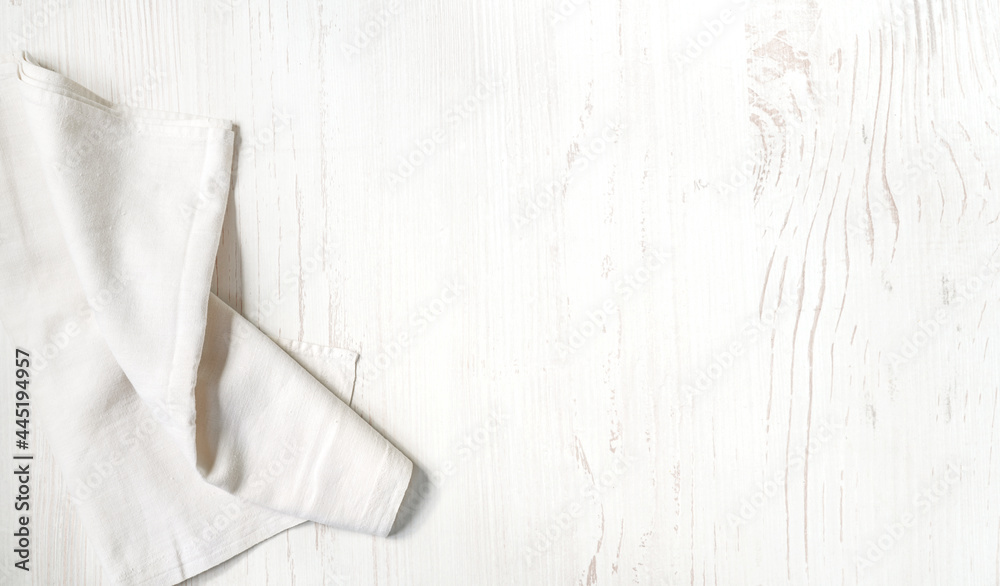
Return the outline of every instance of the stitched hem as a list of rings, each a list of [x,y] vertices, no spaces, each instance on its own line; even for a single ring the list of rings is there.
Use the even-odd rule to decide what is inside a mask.
[[[157,560],[149,565],[118,574],[115,578],[117,583],[149,586],[162,584],[171,586],[211,569],[275,535],[305,522],[299,519],[281,518],[210,551],[191,559],[184,560],[179,563],[172,561],[161,562]]]

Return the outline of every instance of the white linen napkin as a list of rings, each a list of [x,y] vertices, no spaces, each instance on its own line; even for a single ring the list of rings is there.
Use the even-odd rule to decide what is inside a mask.
[[[32,354],[31,396],[36,417],[61,470],[88,535],[114,579],[127,584],[173,584],[202,571],[303,520],[383,536],[389,533],[411,474],[412,463],[284,350],[313,363],[329,363],[330,382],[343,397],[351,391],[355,353],[285,341],[283,349],[209,292],[229,187],[234,132],[230,122],[113,106],[73,82],[19,55],[0,65],[0,320],[14,345]]]

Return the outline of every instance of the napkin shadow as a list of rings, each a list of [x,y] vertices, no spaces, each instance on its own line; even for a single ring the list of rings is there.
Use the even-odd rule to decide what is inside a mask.
[[[242,307],[242,293],[244,288],[241,251],[235,201],[235,182],[238,176],[242,138],[239,126],[233,123],[234,140],[230,182],[221,236],[217,253],[213,286],[216,294],[237,311],[253,322],[257,315],[247,315],[246,308]],[[414,463],[410,480],[389,534],[393,537],[410,534],[424,521],[430,504],[436,496],[436,487],[427,474],[415,461],[411,455],[401,450]],[[346,402],[352,407],[357,378],[355,379]],[[391,439],[384,431],[373,424],[377,431],[398,448],[399,444]],[[208,409],[209,405],[197,406]]]
[[[244,288],[241,249],[239,243],[239,229],[236,215],[235,192],[235,182],[239,175],[240,153],[243,141],[239,127],[233,123],[233,155],[230,173],[230,181],[222,229],[216,256],[215,271],[212,282],[213,291],[229,305],[249,319],[256,317],[248,314],[242,304],[242,295]]]

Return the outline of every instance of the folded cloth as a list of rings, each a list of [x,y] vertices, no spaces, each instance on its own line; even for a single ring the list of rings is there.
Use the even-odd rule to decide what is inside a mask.
[[[115,580],[129,584],[173,584],[208,569],[274,534],[306,520],[384,537],[390,531],[412,471],[412,463],[285,351],[316,364],[317,357],[332,364],[332,385],[353,385],[355,353],[288,342],[277,345],[209,291],[229,188],[234,133],[230,122],[115,106],[21,54],[0,64],[0,321],[13,344],[31,355],[31,396],[38,424],[60,468],[90,540]]]

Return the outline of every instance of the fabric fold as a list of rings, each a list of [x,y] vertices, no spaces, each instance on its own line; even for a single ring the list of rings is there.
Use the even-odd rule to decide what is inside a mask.
[[[273,534],[305,520],[380,536],[389,533],[411,473],[412,463],[345,404],[354,382],[355,353],[286,341],[274,342],[209,291],[229,188],[233,135],[227,121],[129,109],[113,105],[23,56],[0,65],[0,289],[0,321],[14,345],[31,352],[37,416],[71,492],[70,497],[111,574],[123,583],[174,583],[213,566]]]
[[[167,416],[163,424],[192,463],[195,459],[195,385],[206,324],[208,295],[230,182],[233,136],[231,128],[219,121],[176,118],[172,120],[113,107],[97,97],[75,92],[69,81],[22,58],[18,68],[28,125],[36,138],[35,145],[46,169],[51,203],[89,303],[101,305],[94,314],[113,355],[143,400]],[[114,295],[105,293],[109,283],[119,284]]]

